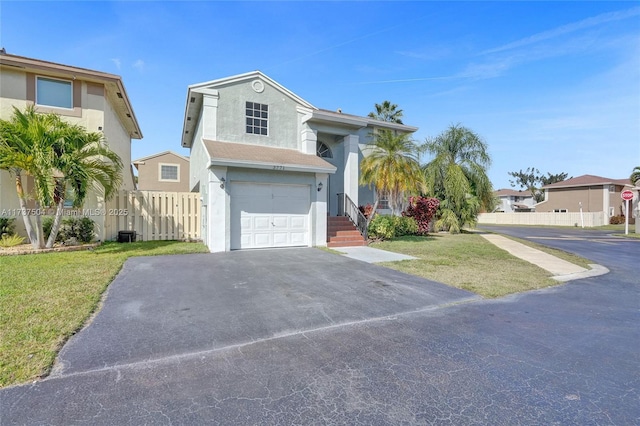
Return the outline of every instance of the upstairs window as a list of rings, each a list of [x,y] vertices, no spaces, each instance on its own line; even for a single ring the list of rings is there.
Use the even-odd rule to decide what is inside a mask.
[[[168,181],[179,182],[179,165],[164,164],[160,164],[160,181]]]
[[[254,102],[246,102],[246,133],[261,135],[268,135],[268,105]]]
[[[317,141],[317,156],[318,156],[322,158],[333,158],[331,150],[326,144],[320,141]]]
[[[72,82],[70,81],[49,78],[41,77],[37,77],[36,82],[36,104],[44,106],[71,109],[73,108],[73,95]]]

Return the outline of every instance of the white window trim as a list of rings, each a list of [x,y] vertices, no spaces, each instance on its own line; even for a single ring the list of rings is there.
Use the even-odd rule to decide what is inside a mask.
[[[38,106],[63,110],[72,111],[74,110],[74,81],[72,80],[64,79],[42,75],[35,75],[35,104]],[[71,106],[70,108],[52,105],[42,104],[38,103],[38,81],[40,78],[48,80],[54,80],[63,82],[70,83],[71,99]]]
[[[258,102],[249,101],[245,101],[245,116],[244,114],[245,120],[244,126],[245,128],[245,134],[249,134],[250,135],[267,137],[270,136],[270,115],[271,113],[269,104],[265,104]],[[247,102],[251,102],[254,104],[264,105],[268,107],[267,114],[266,123],[266,132],[268,132],[264,135],[260,133],[246,132],[246,125],[247,127],[246,120],[248,118],[256,118],[254,117],[248,117],[246,114],[246,104]],[[258,119],[262,120],[261,116]],[[251,126],[254,127],[256,126]]]
[[[180,164],[170,163],[159,163],[158,166],[158,181],[163,182],[180,182]],[[162,166],[165,166],[176,167],[177,171],[177,179],[163,179],[162,176]]]

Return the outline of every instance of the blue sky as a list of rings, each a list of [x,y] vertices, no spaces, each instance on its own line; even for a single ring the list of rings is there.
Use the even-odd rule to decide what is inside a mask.
[[[188,156],[180,141],[187,86],[258,69],[317,107],[365,116],[376,104],[388,99],[404,110],[404,123],[420,127],[415,136],[418,143],[436,135],[458,122],[479,133],[488,144],[493,161],[489,174],[496,189],[509,186],[508,172],[534,166],[542,172],[597,175],[625,179],[640,162],[640,8],[637,2],[397,2],[149,2],[61,2],[1,1],[0,6],[0,44],[12,53],[121,75],[145,137],[133,142],[132,159],[169,149]]]

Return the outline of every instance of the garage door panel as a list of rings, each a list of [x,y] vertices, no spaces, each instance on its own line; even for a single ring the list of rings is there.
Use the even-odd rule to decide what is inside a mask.
[[[271,232],[267,232],[263,233],[254,233],[253,246],[253,247],[257,248],[270,247],[271,245]]]
[[[307,243],[307,233],[305,232],[291,232],[289,237],[292,244],[293,245],[306,245]]]
[[[290,217],[290,225],[289,225],[291,229],[307,229],[307,218],[302,216],[294,216]]]
[[[273,233],[274,241],[273,239],[274,245],[275,246],[284,246],[288,245],[289,239],[289,233],[287,232],[277,232],[277,231]]]
[[[289,226],[289,218],[286,216],[279,215],[281,216],[273,216],[273,224],[277,229],[288,228]]]
[[[268,216],[256,216],[252,218],[253,220],[253,225],[250,230],[270,230],[271,228],[271,224],[270,217]]]
[[[305,185],[264,184],[231,182],[231,202],[232,226],[231,233],[232,249],[298,246],[308,245],[309,235],[310,187]]]

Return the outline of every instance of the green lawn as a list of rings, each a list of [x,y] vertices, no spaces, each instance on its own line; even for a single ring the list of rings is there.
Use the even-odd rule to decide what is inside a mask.
[[[154,241],[126,244],[106,243],[91,251],[59,252],[11,256],[0,256],[0,387],[31,380],[48,373],[62,344],[79,329],[96,309],[103,293],[129,256],[140,256],[208,252],[204,244],[169,241]]]
[[[474,233],[452,234],[435,234],[424,237],[403,237],[390,241],[372,244],[372,247],[414,256],[417,260],[383,263],[384,266],[410,274],[437,281],[459,288],[471,291],[488,298],[498,297],[514,293],[558,285],[556,281],[550,278],[550,273],[521,259],[516,258]],[[528,241],[527,244],[532,245],[577,264],[584,266],[591,262],[558,250],[544,248]]]

